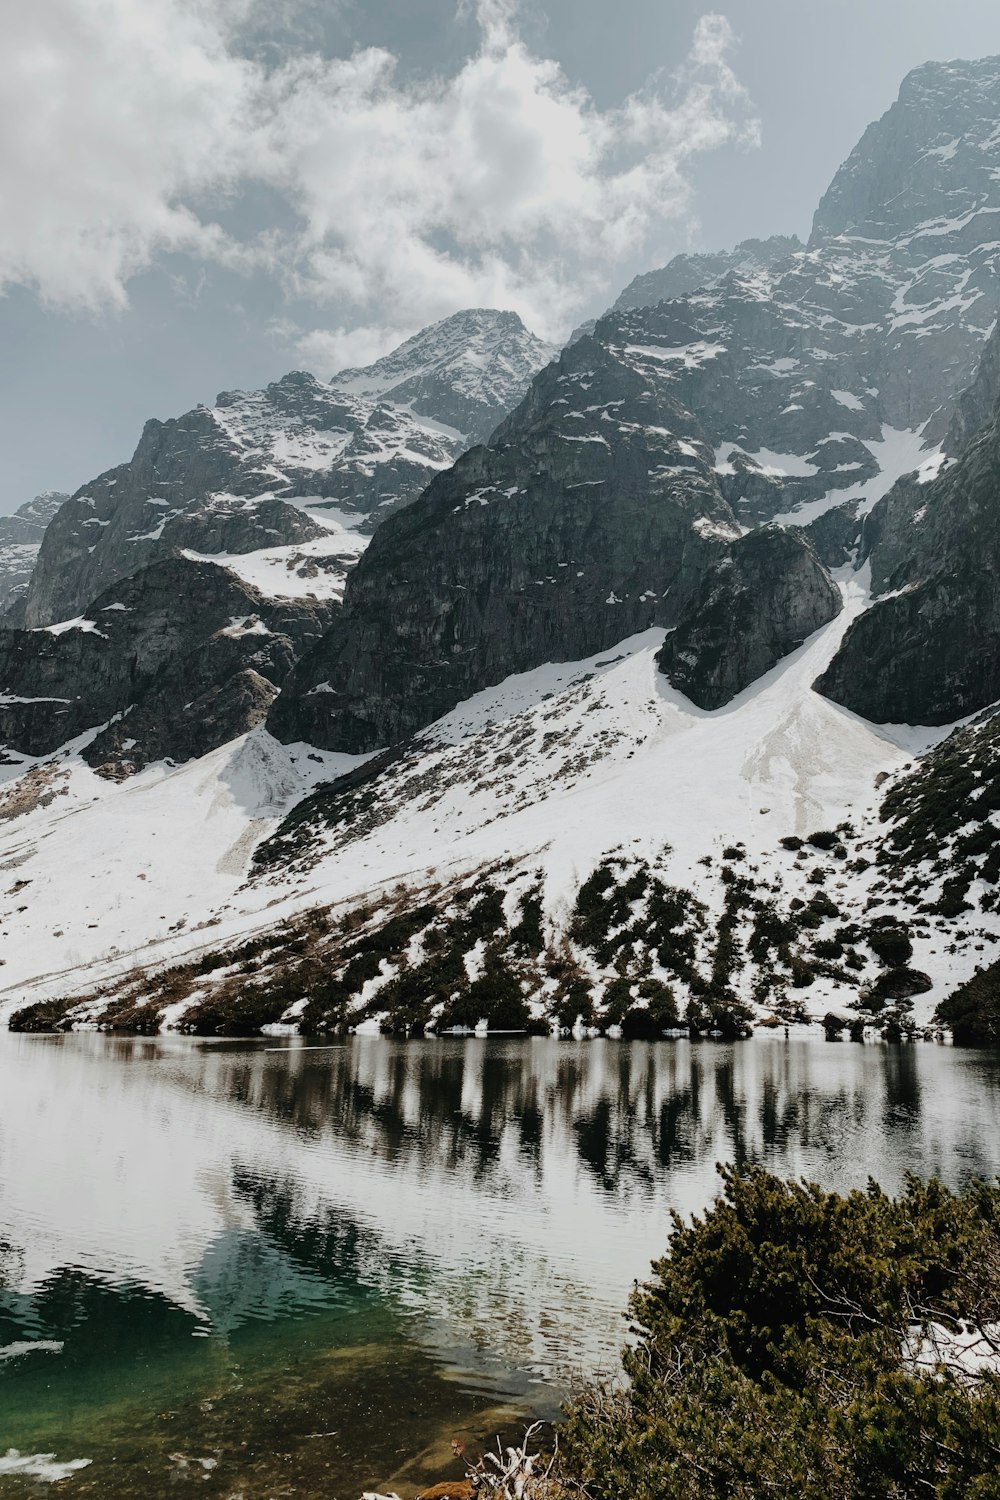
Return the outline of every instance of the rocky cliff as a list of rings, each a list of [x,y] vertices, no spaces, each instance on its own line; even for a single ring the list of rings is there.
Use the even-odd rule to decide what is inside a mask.
[[[27,589],[46,527],[69,496],[63,492],[47,491],[24,504],[11,515],[0,516],[0,619],[17,604]]]
[[[657,659],[661,671],[699,707],[709,710],[718,709],[772,668],[816,630],[830,622],[842,609],[842,597],[810,545],[799,533],[769,525],[738,539],[708,570],[697,593],[676,626],[667,637]]]
[[[955,404],[943,447],[946,460],[960,455],[990,422],[1000,396],[1000,322],[988,338],[972,384],[960,394]]]
[[[321,636],[330,623],[333,606],[309,602],[269,600],[227,570],[178,556],[155,563],[106,590],[79,618],[50,627],[9,631],[0,636],[0,742],[23,756],[43,756],[93,730],[98,732],[79,747],[86,760],[115,774],[129,773],[154,758],[186,759],[203,753],[247,730],[262,718],[297,657]]]
[[[942,724],[1000,700],[1000,406],[995,406],[991,419],[938,476],[922,484],[914,476],[901,481],[870,517],[865,539],[876,598],[870,609],[853,625],[836,657],[817,683],[818,690],[874,722]]]

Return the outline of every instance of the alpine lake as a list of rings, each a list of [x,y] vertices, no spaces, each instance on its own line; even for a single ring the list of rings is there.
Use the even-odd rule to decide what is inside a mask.
[[[718,1161],[752,1162],[844,1190],[875,1180],[895,1191],[908,1171],[959,1185],[1000,1174],[1000,1057],[929,1044],[869,1046],[759,1035],[744,1043],[348,1038],[334,1047],[293,1040],[127,1039],[81,1034],[0,1037],[0,1496],[219,1497],[223,1500],[354,1500],[369,1488],[412,1496],[424,1485],[462,1473],[450,1449],[456,1436],[475,1454],[498,1433],[520,1433],[528,1420],[554,1418],[577,1383],[616,1368],[629,1289],[667,1245],[671,1212],[698,1213],[716,1196]]]

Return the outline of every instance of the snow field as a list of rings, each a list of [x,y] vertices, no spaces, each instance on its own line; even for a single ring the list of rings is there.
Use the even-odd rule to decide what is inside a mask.
[[[579,885],[609,852],[649,863],[716,912],[720,909],[719,867],[723,849],[742,844],[748,867],[807,897],[806,870],[780,849],[779,840],[852,821],[860,833],[875,832],[879,773],[895,773],[949,731],[907,726],[873,726],[820,697],[810,688],[867,599],[859,574],[840,577],[846,605],[841,615],[723,709],[705,713],[668,685],[653,659],[664,633],[653,629],[585,662],[546,665],[473,696],[421,735],[416,757],[382,774],[378,818],[370,829],[319,829],[304,861],[291,860],[247,881],[252,852],[303,794],[363,760],[279,745],[262,730],[184,767],[154,766],[122,785],[102,781],[78,761],[62,768],[69,789],[50,804],[0,825],[0,868],[8,878],[1,911],[5,963],[0,972],[0,1018],[33,999],[79,993],[142,966],[160,967],[282,925],[297,913],[328,904],[345,909],[404,883],[417,888],[452,881],[510,858],[526,879],[541,870],[546,920],[554,932],[565,927]],[[945,987],[971,970],[968,953],[950,954],[934,936],[917,940],[913,964],[935,979],[935,990],[915,1001],[914,1016],[925,1022]],[[815,1016],[849,998],[837,983],[820,977],[800,997]],[[837,903],[862,909],[874,871],[828,887]],[[64,961],[40,963],[38,955],[55,953]]]

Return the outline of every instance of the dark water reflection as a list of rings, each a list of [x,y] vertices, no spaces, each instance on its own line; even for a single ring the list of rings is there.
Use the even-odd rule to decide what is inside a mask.
[[[957,1183],[1000,1174],[1000,1068],[995,1057],[927,1046],[876,1048],[759,1038],[738,1047],[525,1041],[405,1043],[358,1038],[339,1048],[76,1037],[0,1037],[0,1489],[21,1490],[27,1481],[4,1469],[6,1449],[93,1460],[67,1482],[82,1493],[158,1495],[189,1483],[207,1495],[292,1493],[349,1495],[394,1476],[406,1493],[405,1458],[431,1443],[415,1478],[444,1462],[444,1435],[458,1426],[474,1433],[513,1411],[552,1409],[570,1377],[613,1365],[627,1290],[665,1243],[669,1210],[699,1211],[716,1192],[715,1162],[752,1160],[845,1189],[873,1177],[893,1189],[907,1170]]]

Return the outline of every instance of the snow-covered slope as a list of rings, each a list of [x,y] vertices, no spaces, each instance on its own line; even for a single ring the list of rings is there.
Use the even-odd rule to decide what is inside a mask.
[[[521,377],[503,314],[463,314],[365,371],[342,371],[336,388],[300,375],[147,430],[135,459],[65,505],[47,535],[28,608],[39,628],[14,642],[18,689],[3,706],[11,723],[28,722],[60,663],[89,662],[114,722],[60,756],[19,763],[0,815],[0,866],[12,875],[0,913],[5,945],[2,1010],[24,1028],[72,1019],[135,1030],[166,1024],[209,1034],[285,1027],[618,1026],[631,1036],[685,1026],[726,1033],[841,1014],[856,1029],[922,1026],[1000,941],[1000,777],[995,772],[998,719],[963,727],[873,724],[815,691],[843,642],[863,640],[886,615],[857,564],[861,517],[880,589],[886,586],[887,513],[949,540],[940,600],[950,659],[963,648],[962,610],[979,603],[949,559],[973,557],[985,592],[994,589],[996,467],[989,442],[971,434],[995,387],[994,360],[961,409],[965,457],[939,453],[957,392],[969,382],[1000,303],[993,222],[1000,209],[1000,63],[921,68],[834,179],[807,249],[761,246],[700,288],[651,308],[628,298],[540,373],[492,438],[451,464],[442,446],[470,430],[464,410],[426,415],[438,398],[489,403],[496,378]],[[162,546],[212,595],[214,565],[239,575],[242,605],[205,625],[205,659],[236,664],[248,687],[234,708],[214,677],[207,689],[221,725],[257,728],[183,766],[151,763],[159,732],[150,709],[130,783],[97,778],[84,764],[109,734],[124,757],[144,704],[113,700],[134,637],[149,645],[156,631],[77,607],[63,635],[50,632],[55,612],[106,569],[148,560]],[[387,478],[412,460],[437,477],[364,548],[359,518],[399,504]],[[678,632],[659,660],[682,683],[703,681],[706,650],[730,655],[701,711],[657,667],[666,628]],[[265,685],[259,681],[266,636],[292,642]],[[292,744],[282,747],[260,727],[259,702],[275,693],[267,723]],[[991,705],[987,689],[934,718]],[[774,518],[799,534],[743,533]],[[778,559],[757,589],[751,558]],[[168,700],[179,720],[192,709],[186,689]],[[995,652],[992,605],[978,616]]]
[[[867,725],[809,688],[866,600],[854,577],[842,580],[843,614],[721,711],[701,712],[666,684],[653,662],[663,632],[650,631],[598,659],[538,668],[462,704],[395,757],[338,757],[277,744],[262,731],[181,769],[151,768],[123,786],[103,784],[78,762],[33,771],[35,807],[16,781],[0,809],[0,863],[11,875],[3,907],[3,1014],[40,1001],[57,1002],[45,1015],[60,1016],[74,994],[104,994],[77,1014],[95,1016],[109,1003],[123,1026],[166,1021],[204,1029],[248,1029],[283,1018],[305,1028],[386,1019],[397,1025],[474,1015],[438,1000],[440,954],[459,965],[450,982],[488,1017],[496,954],[502,951],[529,1013],[560,1021],[625,1019],[672,994],[674,1015],[725,1025],[727,1005],[737,1018],[818,1018],[833,1008],[846,1015],[881,969],[865,942],[872,929],[907,927],[915,952],[902,977],[918,975],[913,1014],[920,1024],[1000,937],[1000,917],[921,915],[878,866],[880,781],[897,777],[946,731]],[[908,1014],[911,993],[862,1009],[868,1020]],[[165,972],[165,979],[133,981],[136,962]],[[311,782],[347,776],[297,803]],[[921,884],[922,913],[936,888],[930,877]],[[594,905],[610,902],[594,928]],[[401,1009],[400,978],[412,989]]]
[[[260,547],[248,552],[224,552],[200,553],[193,549],[182,549],[183,556],[228,570],[270,599],[311,599],[341,601],[347,576],[367,546],[371,535],[359,530],[359,516],[338,509],[317,495],[296,498],[295,505],[321,528],[320,534],[310,540]]]

